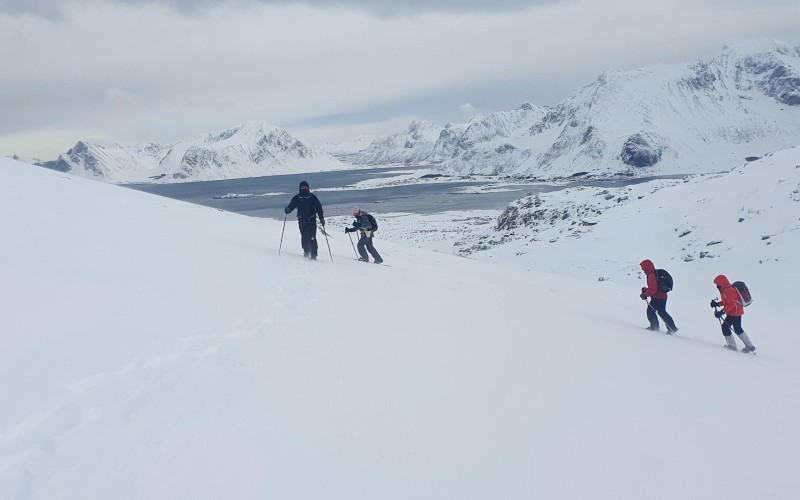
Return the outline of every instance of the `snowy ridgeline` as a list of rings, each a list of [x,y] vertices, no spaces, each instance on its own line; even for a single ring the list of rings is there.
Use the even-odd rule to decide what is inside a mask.
[[[771,151],[796,145],[800,128],[800,48],[777,42],[756,42],[738,41],[729,43],[712,60],[648,67],[632,71],[607,71],[592,83],[577,90],[553,108],[525,103],[515,109],[473,118],[468,124],[440,127],[424,122],[413,122],[407,131],[375,140],[368,148],[348,154],[337,153],[342,159],[358,164],[378,165],[387,163],[436,164],[450,173],[531,176],[542,178],[567,177],[577,173],[643,175],[726,171],[730,164]]]
[[[169,145],[149,144],[136,146],[102,145],[81,141],[57,159],[36,164],[71,174],[112,182],[182,182],[340,169],[360,165],[434,165],[450,174],[476,174],[533,177],[549,179],[583,174],[635,176],[661,174],[715,172],[728,169],[730,164],[796,145],[800,128],[800,48],[775,41],[763,42],[738,41],[727,43],[719,54],[710,60],[648,67],[632,71],[607,71],[553,107],[525,103],[516,108],[475,117],[467,123],[441,126],[421,120],[412,122],[407,130],[379,138],[361,137],[347,144],[321,146],[301,141],[282,128],[254,122]]]
[[[170,145],[152,144],[125,146],[117,144],[103,145],[80,141],[75,146],[55,160],[36,163],[47,168],[76,175],[114,183],[153,182],[181,182],[264,176],[278,174],[343,169],[352,167],[337,160],[320,146],[300,141],[285,130],[263,123],[249,122],[234,128],[202,135]]]
[[[337,231],[328,239],[334,261],[302,259],[296,225],[288,224],[279,257],[282,223],[222,212],[0,159],[0,224],[5,238],[0,252],[0,395],[0,498],[27,499],[187,498],[200,499],[507,498],[655,498],[796,499],[800,494],[800,400],[800,349],[796,329],[798,151],[791,149],[720,177],[644,185],[614,193],[574,190],[575,208],[560,194],[520,202],[518,212],[502,218],[508,242],[471,255],[498,262],[491,264],[393,243],[385,239],[420,226],[426,218],[382,215],[378,247],[390,267],[356,263],[349,239]],[[719,271],[752,281],[757,303],[746,310],[744,325],[760,352],[756,357],[724,351],[718,324],[707,307],[712,289],[707,277]],[[643,280],[632,271],[643,257],[672,270],[677,286],[668,306],[682,330],[676,337],[645,332],[644,304],[636,296]],[[431,227],[431,238],[471,219],[470,214],[448,214]],[[497,213],[479,220],[494,239]],[[715,240],[713,258],[700,258],[697,251]],[[568,218],[535,215],[566,209]]]

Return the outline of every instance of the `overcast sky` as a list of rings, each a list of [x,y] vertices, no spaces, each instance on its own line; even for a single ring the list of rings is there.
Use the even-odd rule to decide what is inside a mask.
[[[304,0],[0,0],[0,154],[53,159],[80,140],[127,144],[146,142],[168,143],[255,119],[286,128],[301,138],[320,142],[352,139],[361,134],[382,134],[402,130],[412,119],[425,119],[441,124],[466,121],[473,115],[514,108],[521,103],[554,104],[607,69],[633,69],[646,65],[710,59],[732,38],[777,39],[800,46],[800,0]]]

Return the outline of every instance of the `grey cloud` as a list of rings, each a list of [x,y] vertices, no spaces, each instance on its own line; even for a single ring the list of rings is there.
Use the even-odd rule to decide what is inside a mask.
[[[380,16],[409,15],[431,12],[453,12],[457,13],[478,12],[497,12],[518,10],[543,5],[573,3],[574,0],[388,0],[206,0],[24,0],[0,0],[0,14],[13,15],[27,14],[49,18],[60,18],[81,5],[93,4],[122,4],[131,5],[158,4],[172,7],[181,12],[194,12],[226,4],[230,6],[251,6],[256,4],[285,6],[294,4],[322,8],[349,8]]]
[[[42,0],[38,1],[22,0],[0,0],[0,15],[19,15],[26,14],[48,18],[55,18],[62,17],[64,10],[63,3],[58,2],[58,0]]]

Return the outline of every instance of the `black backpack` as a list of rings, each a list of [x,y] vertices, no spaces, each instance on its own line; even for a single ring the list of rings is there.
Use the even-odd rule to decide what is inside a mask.
[[[672,291],[673,287],[673,278],[666,270],[662,269],[656,269],[656,274],[659,291],[666,293]]]
[[[736,281],[731,285],[736,289],[739,294],[742,306],[746,307],[752,304],[753,300],[752,296],[746,284],[742,281]]]
[[[374,232],[378,230],[378,226],[377,222],[374,217],[370,214],[366,213],[367,216],[372,228],[372,232]]]

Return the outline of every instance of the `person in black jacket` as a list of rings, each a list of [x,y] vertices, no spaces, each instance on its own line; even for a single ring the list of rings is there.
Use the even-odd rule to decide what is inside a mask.
[[[318,252],[318,245],[316,237],[316,217],[319,216],[320,224],[324,227],[325,223],[322,206],[319,200],[309,189],[309,184],[305,181],[301,181],[299,185],[299,192],[291,200],[289,204],[284,210],[285,214],[289,215],[296,207],[297,211],[297,218],[301,235],[301,243],[305,257],[316,259]]]
[[[372,255],[376,264],[380,264],[384,261],[373,245],[374,230],[375,232],[378,226],[374,217],[370,214],[361,210],[359,207],[353,207],[352,214],[356,219],[353,223],[351,228],[345,228],[345,233],[354,232],[360,230],[361,234],[357,247],[360,255],[359,261],[369,262],[367,251]]]

